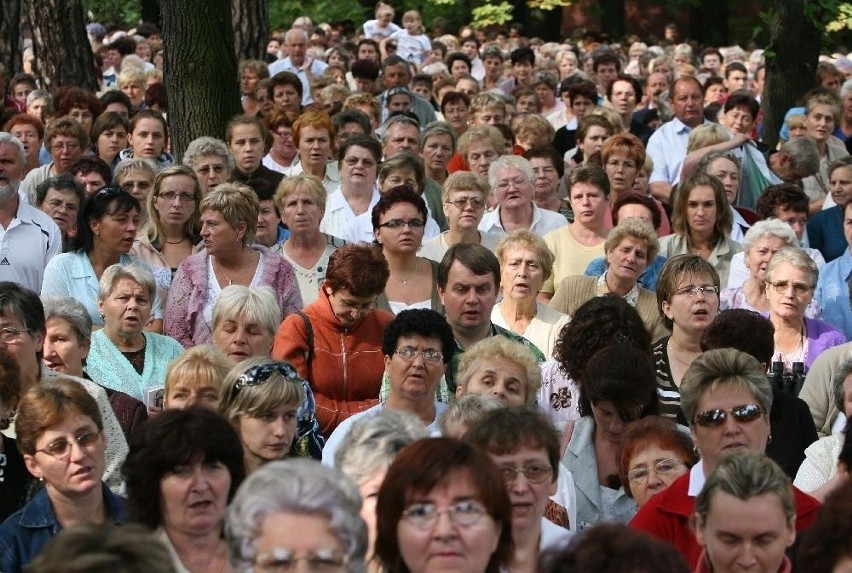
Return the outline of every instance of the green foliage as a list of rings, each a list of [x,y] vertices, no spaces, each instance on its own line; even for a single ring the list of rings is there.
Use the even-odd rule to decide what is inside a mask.
[[[852,30],[852,4],[845,3],[840,5],[836,18],[827,24],[826,29],[829,32],[839,32],[845,30]]]
[[[476,28],[483,28],[495,25],[501,25],[512,21],[513,6],[505,0],[499,3],[487,3],[473,8],[471,12],[472,18],[472,25]]]
[[[269,5],[269,19],[270,29],[288,29],[297,17],[309,15],[314,23],[339,21],[349,19],[359,25],[365,20],[367,13],[362,5],[356,0],[314,0],[309,3],[297,0],[270,0]]]
[[[114,0],[83,0],[83,6],[88,20],[105,24],[114,24],[128,26],[136,25],[141,19],[141,4],[140,0],[124,0],[117,2]]]

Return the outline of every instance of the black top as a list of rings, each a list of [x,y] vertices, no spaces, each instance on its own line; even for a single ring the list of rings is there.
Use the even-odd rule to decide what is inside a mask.
[[[2,452],[0,452],[0,522],[5,521],[7,517],[19,509],[25,504],[29,487],[35,480],[26,468],[22,455],[18,450],[15,439],[0,435],[2,442]]]

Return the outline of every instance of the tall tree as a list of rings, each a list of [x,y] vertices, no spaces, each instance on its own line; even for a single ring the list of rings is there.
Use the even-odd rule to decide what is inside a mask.
[[[22,70],[22,65],[20,38],[20,24],[23,16],[21,0],[0,0],[0,63],[4,67],[7,78]]]
[[[33,39],[36,72],[40,75],[46,88],[53,88],[64,85],[80,86],[95,92],[99,89],[93,56],[86,32],[83,7],[81,0],[29,0],[27,4]]]
[[[190,141],[202,135],[223,138],[225,125],[229,118],[241,111],[238,83],[230,0],[161,0],[164,50],[164,76],[169,105],[169,119],[171,132],[172,150],[176,157],[180,157]]]
[[[251,59],[263,59],[269,34],[268,0],[232,0],[232,18],[235,40],[235,50],[238,60]]]

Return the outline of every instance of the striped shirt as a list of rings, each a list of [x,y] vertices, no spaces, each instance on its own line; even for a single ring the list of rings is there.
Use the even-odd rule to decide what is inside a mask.
[[[674,383],[667,352],[667,346],[670,337],[666,336],[657,341],[653,346],[653,354],[656,368],[657,390],[660,406],[660,415],[669,418],[684,426],[688,426],[680,405],[680,391]]]

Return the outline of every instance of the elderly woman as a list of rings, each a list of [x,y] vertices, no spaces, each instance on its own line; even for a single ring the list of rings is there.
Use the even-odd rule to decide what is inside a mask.
[[[250,288],[242,285],[232,285],[223,289],[221,295],[213,309],[211,343],[220,350],[232,361],[232,365],[251,357],[269,357],[275,334],[281,320],[281,314],[276,301],[274,293],[269,287]]]
[[[105,467],[106,438],[98,405],[83,386],[71,380],[60,378],[52,381],[45,380],[33,387],[21,399],[16,420],[17,445],[23,455],[27,470],[46,486],[21,509],[9,517],[0,527],[0,570],[11,572],[24,570],[49,539],[64,528],[81,523],[123,523],[126,519],[124,504],[102,481]]]
[[[147,264],[129,255],[139,226],[140,204],[134,197],[119,187],[106,187],[86,201],[77,218],[77,231],[70,244],[70,251],[54,257],[46,267],[41,292],[41,297],[58,296],[72,296],[86,306],[95,328],[103,327],[104,321],[98,308],[99,282],[105,270],[115,264],[127,265],[133,263],[148,268]],[[152,300],[150,312],[153,321],[145,327],[158,332],[162,329],[162,306],[159,293]]]
[[[541,372],[535,356],[529,349],[519,343],[502,336],[490,336],[471,346],[462,354],[456,375],[456,399],[468,395],[490,395],[505,405],[532,405],[536,403],[541,383]]]
[[[645,148],[640,139],[631,133],[621,132],[606,139],[601,148],[601,159],[610,184],[610,200],[613,204],[626,194],[631,193],[639,168],[644,165],[645,157]],[[609,220],[607,226],[612,226]]]
[[[29,172],[25,178],[21,181],[19,191],[32,200],[35,198],[35,190],[38,184],[50,177],[69,173],[73,163],[87,146],[89,140],[84,128],[75,120],[67,116],[54,119],[47,128],[43,143],[50,155],[50,162]]]
[[[273,139],[273,143],[268,152],[262,159],[262,164],[272,170],[282,173],[286,173],[288,169],[292,167],[298,156],[298,150],[294,141],[293,132],[294,123],[299,119],[299,115],[293,111],[277,109],[263,120],[264,125],[271,134]]]
[[[479,176],[484,180],[488,181],[489,167],[494,161],[505,152],[506,142],[503,136],[497,128],[491,125],[477,125],[467,130],[459,139],[458,146],[458,153],[464,163],[462,168],[466,167],[470,171]]]
[[[0,432],[0,456],[4,456],[4,480],[0,484],[0,524],[24,504],[31,483],[34,478],[27,470],[24,460],[15,439]],[[21,391],[20,369],[14,358],[5,347],[0,350],[0,430],[7,431],[12,424],[12,420],[19,402]]]
[[[405,412],[390,410],[385,410],[371,417],[356,422],[338,449],[334,465],[355,482],[363,501],[360,514],[367,526],[368,540],[366,560],[369,573],[377,573],[382,570],[374,558],[374,547],[377,533],[376,514],[376,501],[379,490],[390,465],[402,449],[420,439],[429,437],[421,422],[413,415]]]
[[[195,174],[201,189],[202,196],[206,195],[208,191],[225,182],[229,179],[235,165],[234,159],[224,141],[208,136],[202,136],[190,142],[183,155],[183,164],[190,168]]]
[[[433,122],[426,126],[421,137],[421,146],[426,176],[440,184],[444,183],[448,176],[448,165],[456,150],[456,133],[448,123],[440,122]]]
[[[840,331],[826,322],[806,316],[806,310],[811,303],[819,272],[813,260],[801,249],[794,247],[784,247],[774,254],[766,267],[765,276],[767,295],[769,302],[769,318],[775,328],[775,352],[771,362],[782,362],[786,373],[793,372],[795,363],[802,363],[806,373],[816,359],[825,350],[846,342],[845,337]]]
[[[324,214],[320,224],[320,230],[326,234],[341,238],[346,236],[348,228],[359,215],[369,212],[379,199],[376,183],[378,168],[382,158],[382,147],[373,137],[359,134],[348,138],[339,151],[339,166],[341,185],[333,193],[329,194]]]
[[[636,218],[626,218],[607,235],[604,247],[606,255],[606,270],[598,278],[581,275],[565,278],[557,285],[556,292],[549,306],[570,316],[581,305],[592,297],[613,293],[623,298],[637,309],[653,341],[669,334],[657,309],[654,293],[640,286],[637,281],[644,271],[649,261],[655,260],[658,252],[658,242],[656,234],[652,226],[644,220]]]
[[[159,540],[168,548],[177,571],[225,571],[229,560],[227,544],[223,538],[224,521],[227,507],[245,476],[242,447],[237,433],[227,420],[207,408],[195,407],[186,409],[169,409],[154,417],[133,440],[123,470],[126,480],[128,505],[131,519],[154,531]]]
[[[656,416],[649,416],[634,423],[625,433],[618,456],[619,476],[628,496],[632,497],[640,508],[654,495],[667,488],[679,477],[689,471],[698,461],[691,438],[670,420]]]
[[[180,265],[172,282],[166,315],[166,332],[186,347],[210,342],[212,330],[212,310],[224,287],[235,284],[252,287],[269,286],[273,289],[280,312],[284,317],[303,307],[292,267],[283,259],[264,248],[253,245],[259,210],[257,195],[248,186],[230,183],[220,185],[205,196],[200,205],[201,217],[201,234],[205,250],[188,257]]]
[[[357,488],[338,470],[305,460],[295,459],[270,463],[251,475],[240,488],[229,508],[226,531],[232,570],[236,573],[264,571],[297,570],[301,561],[308,570],[359,573],[364,571],[367,546],[367,528],[359,513],[361,501]]]
[[[840,108],[836,97],[832,94],[822,94],[812,95],[805,103],[805,124],[806,136],[816,144],[820,160],[820,167],[817,173],[802,180],[803,187],[811,202],[811,213],[818,212],[830,191],[828,167],[831,163],[849,154],[845,147],[834,135],[836,125],[840,118]]]
[[[672,543],[686,558],[692,568],[698,564],[701,549],[689,524],[696,508],[695,492],[718,465],[725,452],[735,450],[763,453],[770,436],[769,413],[772,406],[772,390],[760,364],[754,357],[732,348],[709,350],[692,363],[681,385],[682,405],[700,460],[689,472],[676,480],[668,489],[653,497],[642,507],[631,522],[631,527]],[[796,530],[806,529],[813,521],[819,504],[812,498],[794,489],[796,509]]]
[[[131,105],[130,113],[132,115],[145,108],[145,92],[147,80],[145,71],[137,68],[127,67],[120,71],[118,78],[118,88],[129,98]]]
[[[489,456],[478,447],[448,438],[434,438],[419,441],[403,450],[390,466],[380,489],[377,503],[378,531],[376,554],[385,570],[413,573],[425,573],[431,569],[429,556],[437,556],[437,561],[469,573],[496,573],[509,565],[514,552],[511,504],[503,476]],[[447,520],[440,518],[443,513],[447,514]]]
[[[134,158],[147,159],[155,163],[158,170],[172,165],[175,161],[169,152],[165,151],[169,136],[168,125],[163,115],[156,111],[150,110],[141,110],[133,116],[129,123],[128,139],[129,147],[118,153],[121,161]]]
[[[151,192],[157,172],[155,164],[147,159],[141,158],[131,159],[121,160],[114,168],[114,181],[116,185],[122,188],[139,201],[140,207],[140,221],[143,225],[147,220],[148,215],[147,208],[148,198]]]
[[[201,188],[195,175],[190,168],[182,165],[176,165],[163,170],[156,175],[153,184],[153,192],[148,195],[147,202],[148,220],[134,242],[130,254],[149,264],[153,271],[160,291],[167,294],[173,277],[179,265],[193,252],[193,248],[200,242],[199,204],[202,197]]]
[[[94,150],[97,156],[113,168],[117,165],[120,152],[127,148],[129,124],[126,118],[113,111],[106,111],[95,119],[92,130],[92,138]]]
[[[424,200],[409,185],[400,185],[384,193],[372,211],[372,222],[375,240],[387,262],[390,274],[385,289],[377,300],[377,308],[397,315],[400,311],[412,308],[429,308],[443,313],[443,305],[437,289],[438,263],[416,255],[421,245],[428,212]]]
[[[328,436],[341,421],[378,403],[378,394],[385,365],[381,352],[385,327],[394,319],[392,314],[374,309],[377,299],[385,290],[389,275],[387,260],[374,247],[359,244],[340,247],[331,255],[327,272],[317,301],[305,308],[304,313],[290,315],[284,319],[275,338],[272,357],[290,362],[311,386],[317,400],[317,414],[323,434]]]
[[[341,180],[337,162],[331,159],[336,155],[334,127],[328,114],[322,111],[307,111],[298,117],[292,127],[292,136],[299,154],[299,163],[290,167],[285,174],[291,176],[304,173],[312,175],[321,180],[327,193],[332,193],[340,186]]]
[[[491,321],[495,324],[525,337],[544,353],[545,357],[551,357],[554,345],[560,331],[569,319],[567,315],[536,300],[543,283],[551,276],[553,267],[553,256],[546,244],[536,233],[521,228],[502,237],[495,252],[500,263],[501,276],[499,281],[503,297],[501,301],[492,308]]]
[[[156,291],[155,279],[148,268],[137,265],[125,265],[117,264],[106,269],[100,281],[98,309],[104,318],[104,328],[93,334],[86,369],[90,376],[104,386],[123,392],[139,400],[148,402],[145,389],[164,385],[167,364],[182,353],[182,347],[168,336],[143,331],[151,316],[151,307]]]
[[[234,365],[224,353],[212,346],[201,345],[186,350],[169,364],[166,374],[163,409],[186,409],[198,405],[214,410],[218,410],[220,391],[225,378]]]

